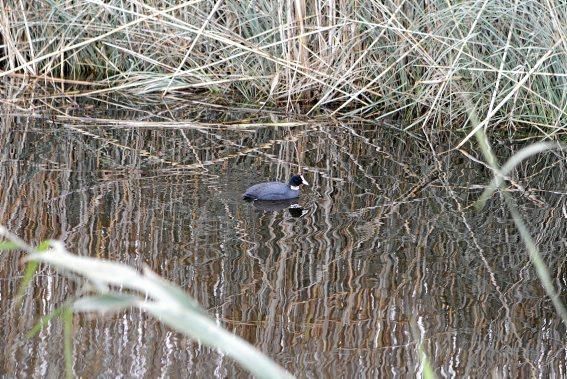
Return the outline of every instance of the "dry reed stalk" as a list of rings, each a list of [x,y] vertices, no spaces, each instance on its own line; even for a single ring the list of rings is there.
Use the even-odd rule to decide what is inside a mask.
[[[143,97],[156,92],[166,97],[185,92],[225,95],[256,106],[273,107],[285,106],[286,111],[314,114],[325,107],[341,117],[380,117],[382,113],[397,114],[410,122],[409,129],[433,126],[445,128],[459,126],[466,118],[466,107],[459,94],[469,93],[477,108],[485,114],[483,126],[527,127],[537,124],[544,137],[556,138],[565,131],[562,121],[567,104],[564,88],[567,84],[567,27],[560,21],[567,16],[567,8],[553,3],[518,0],[449,3],[442,1],[367,2],[280,0],[275,2],[189,1],[172,6],[160,0],[125,3],[121,1],[70,3],[59,0],[34,2],[6,1],[0,11],[3,57],[0,61],[0,77],[31,74],[66,80],[88,81],[105,89],[90,95],[110,94]],[[60,92],[68,89],[60,81]]]

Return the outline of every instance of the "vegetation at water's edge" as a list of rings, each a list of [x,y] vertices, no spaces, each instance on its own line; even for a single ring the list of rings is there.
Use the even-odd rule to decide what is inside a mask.
[[[313,113],[325,109],[342,116],[360,116],[374,120],[385,115],[396,114],[405,117],[410,128],[429,126],[458,128],[468,117],[462,94],[467,94],[487,125],[507,128],[513,132],[520,126],[549,139],[566,131],[562,124],[567,104],[567,24],[567,3],[525,0],[479,1],[337,1],[220,1],[78,2],[41,0],[32,2],[8,1],[0,11],[2,40],[0,59],[0,77],[32,82],[44,74],[56,91],[72,80],[81,82],[80,93],[93,95],[103,93],[160,97],[185,92],[204,92],[253,104],[285,108],[288,112]],[[13,101],[22,100],[19,91],[6,91]]]

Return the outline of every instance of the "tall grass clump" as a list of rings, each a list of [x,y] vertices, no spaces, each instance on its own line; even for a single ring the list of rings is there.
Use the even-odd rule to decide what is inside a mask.
[[[23,250],[28,254],[25,259],[28,263],[16,300],[20,302],[40,263],[48,264],[60,273],[68,276],[69,280],[74,280],[78,285],[77,298],[71,298],[56,311],[40,320],[32,334],[44,326],[54,317],[60,316],[64,323],[64,354],[66,362],[67,377],[73,377],[72,351],[73,313],[112,313],[137,308],[156,318],[176,330],[197,340],[204,345],[215,347],[227,354],[256,377],[261,378],[292,378],[292,375],[244,340],[218,326],[215,320],[208,316],[195,300],[191,298],[178,287],[145,268],[142,273],[125,264],[94,258],[79,256],[69,253],[60,241],[46,241],[36,248],[28,245],[23,241],[0,225],[0,234],[5,240],[0,242],[0,250]]]
[[[544,142],[532,144],[520,150],[510,157],[504,165],[500,166],[487,137],[483,129],[479,128],[481,124],[474,107],[465,96],[464,100],[468,107],[468,112],[473,128],[472,132],[476,138],[479,149],[492,171],[494,176],[490,184],[477,201],[476,205],[477,209],[482,209],[488,200],[496,190],[502,189],[504,180],[511,171],[524,160],[537,154],[556,149],[564,151],[567,146],[559,143]],[[512,197],[505,191],[501,191],[501,194],[528,253],[529,258],[547,295],[551,300],[563,323],[567,326],[567,309],[563,303],[559,292],[555,289],[552,278],[539,250],[537,243],[531,234]]]
[[[490,115],[487,125],[505,127],[512,132],[533,133],[549,138],[566,132],[562,122],[567,104],[567,23],[567,5],[560,2],[524,0],[475,1],[411,0],[400,2],[371,0],[362,2],[286,0],[273,1],[199,0],[175,2],[157,0],[124,2],[120,0],[75,2],[41,0],[32,2],[7,1],[0,11],[2,40],[1,77],[64,79],[84,80],[94,86],[81,87],[81,93],[93,95],[105,92],[144,96],[152,94],[167,96],[179,91],[215,94],[219,101],[230,94],[230,100],[286,108],[289,112],[313,113],[325,109],[342,116],[361,116],[374,119],[385,114],[396,114],[408,120],[408,128],[433,127],[453,128],[468,117],[461,95],[466,92],[481,114]]]

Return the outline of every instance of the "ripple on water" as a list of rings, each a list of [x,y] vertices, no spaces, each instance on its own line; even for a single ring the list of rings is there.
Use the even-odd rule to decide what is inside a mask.
[[[13,143],[0,146],[2,154],[0,196],[4,210],[2,224],[34,244],[46,238],[60,238],[77,254],[117,260],[140,267],[145,264],[185,289],[228,329],[243,337],[296,374],[307,377],[366,377],[415,376],[421,371],[420,343],[434,368],[444,376],[563,376],[565,365],[565,331],[539,283],[507,212],[496,197],[484,212],[458,211],[456,201],[469,206],[488,179],[482,167],[453,153],[444,157],[453,197],[434,171],[435,163],[429,152],[382,129],[361,132],[362,126],[303,125],[292,130],[265,128],[254,131],[191,129],[182,134],[175,130],[129,130],[92,127],[88,132],[100,138],[65,128],[49,128],[30,131],[4,129],[1,133]],[[137,311],[101,318],[78,317],[75,324],[75,373],[79,376],[235,376],[243,373],[235,364],[216,351],[190,341]],[[0,373],[32,376],[63,375],[61,325],[55,321],[37,337],[27,340],[23,336],[37,318],[55,310],[73,290],[68,281],[44,268],[37,277],[20,310],[3,306],[0,336],[7,348],[0,355]],[[565,225],[560,210],[566,199],[561,193],[539,192],[544,208],[525,198],[518,200],[558,285],[565,285]],[[266,180],[285,180],[298,170],[299,154],[304,175],[310,183],[296,203],[304,209],[300,218],[292,216],[287,203],[281,209],[241,201],[241,193],[251,184]],[[525,184],[542,189],[562,188],[565,179],[560,167],[544,160],[534,163]],[[6,305],[14,298],[21,272],[18,255],[3,254],[0,269],[0,300]]]

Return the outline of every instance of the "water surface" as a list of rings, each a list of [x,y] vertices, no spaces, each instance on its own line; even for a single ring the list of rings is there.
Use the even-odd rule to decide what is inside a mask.
[[[0,223],[32,244],[50,238],[61,239],[72,253],[149,267],[191,294],[224,326],[250,342],[299,377],[413,377],[421,371],[420,344],[437,372],[442,377],[517,376],[565,377],[566,373],[565,329],[542,288],[510,216],[497,194],[481,213],[468,208],[480,194],[490,175],[488,169],[457,152],[442,155],[436,162],[426,141],[383,126],[310,122],[294,127],[224,128],[212,127],[123,126],[110,123],[36,117],[5,110],[0,134]],[[218,351],[199,345],[136,310],[105,317],[75,316],[74,373],[82,377],[209,377],[246,376],[245,372]],[[0,254],[0,337],[5,346],[0,355],[0,374],[10,377],[60,377],[64,375],[62,323],[55,319],[37,336],[29,339],[24,336],[42,316],[49,314],[77,292],[78,285],[44,265],[19,308],[12,304],[23,272],[20,253]],[[516,182],[508,186],[528,223],[565,303],[567,235],[564,156],[549,153],[528,161],[514,175]],[[262,210],[239,198],[248,186],[263,180],[287,180],[300,166],[310,184],[297,203],[303,208],[302,217],[294,217],[286,207],[279,211]],[[88,117],[144,120],[144,114],[107,112]],[[517,148],[499,148],[502,161]],[[439,152],[449,145],[434,143]]]

